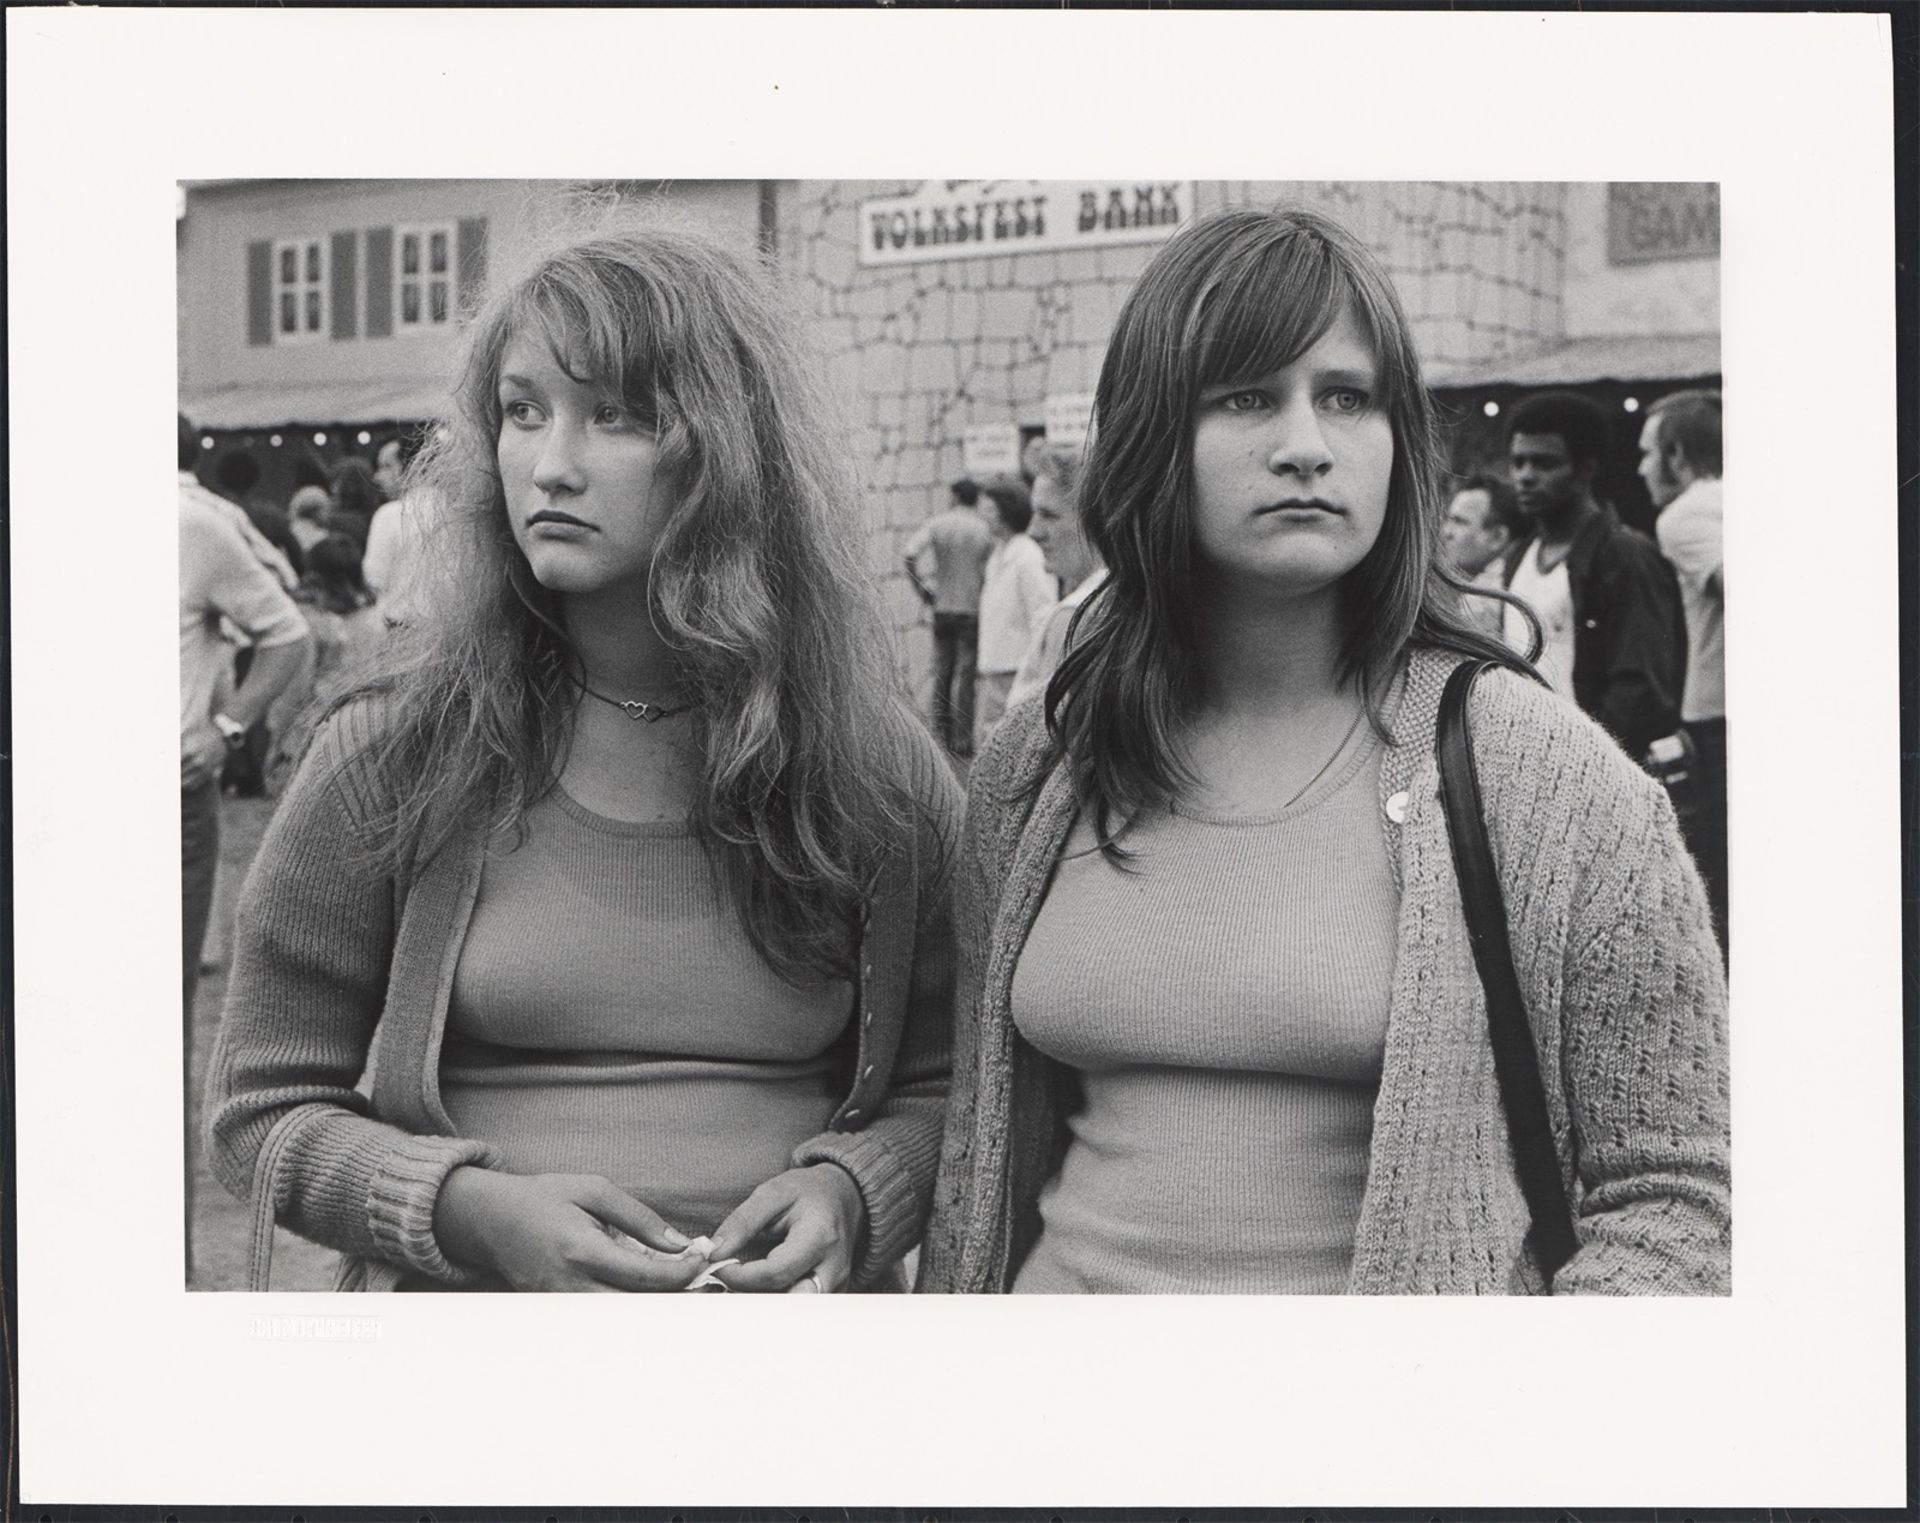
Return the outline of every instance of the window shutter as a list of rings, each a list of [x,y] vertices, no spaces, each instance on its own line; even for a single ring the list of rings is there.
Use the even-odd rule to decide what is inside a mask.
[[[457,231],[457,264],[459,307],[463,313],[470,312],[479,300],[486,276],[486,243],[487,223],[485,218],[459,219]]]
[[[266,241],[250,241],[247,246],[247,268],[246,291],[248,344],[254,346],[270,344],[272,335],[272,299],[271,244]]]
[[[331,292],[331,337],[336,340],[350,340],[357,336],[357,232],[349,230],[332,233],[329,265]]]
[[[370,338],[391,336],[393,329],[393,231],[392,226],[369,228],[366,233],[365,334]]]

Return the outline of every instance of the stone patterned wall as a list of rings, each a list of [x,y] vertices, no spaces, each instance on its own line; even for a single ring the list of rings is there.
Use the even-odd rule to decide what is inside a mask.
[[[854,434],[849,442],[867,482],[874,574],[881,579],[913,690],[925,701],[931,641],[912,632],[925,618],[899,566],[903,543],[946,498],[945,484],[963,474],[962,438],[970,424],[1038,425],[1048,394],[1092,392],[1118,306],[1159,245],[1005,255],[870,268],[857,263],[858,207],[863,199],[909,193],[918,182],[782,181],[777,206],[778,257],[807,309]],[[1197,214],[1235,205],[1292,202],[1332,215],[1381,254],[1398,285],[1428,363],[1455,366],[1530,347],[1563,331],[1559,289],[1565,258],[1564,188],[1555,185],[1212,181],[1196,185]]]

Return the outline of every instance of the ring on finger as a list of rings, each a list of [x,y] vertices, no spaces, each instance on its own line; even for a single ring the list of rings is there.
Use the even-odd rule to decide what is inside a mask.
[[[826,1289],[817,1271],[809,1271],[806,1278],[811,1281],[816,1293],[825,1294]]]

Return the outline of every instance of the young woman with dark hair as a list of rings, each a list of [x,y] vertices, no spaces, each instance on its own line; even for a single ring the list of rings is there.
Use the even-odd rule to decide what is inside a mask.
[[[1604,734],[1463,616],[1458,585],[1440,565],[1441,482],[1433,414],[1400,302],[1374,257],[1334,223],[1304,212],[1230,211],[1173,237],[1126,300],[1104,360],[1078,511],[1110,576],[1083,604],[1045,697],[1014,709],[973,768],[956,895],[959,968],[954,1094],[920,1283],[941,1292],[1508,1293],[1544,1289],[1502,1111],[1487,1017],[1438,796],[1434,736],[1442,687],[1462,660],[1488,661],[1467,708],[1486,814],[1578,1249],[1552,1282],[1563,1292],[1725,1292],[1729,1233],[1724,985],[1700,887],[1663,793]]]
[[[374,674],[325,721],[263,845],[241,907],[234,972],[208,1107],[215,1167],[295,1231],[344,1251],[348,1287],[672,1290],[714,1278],[734,1291],[891,1289],[926,1217],[946,1086],[950,968],[945,891],[958,790],[932,742],[898,699],[875,600],[859,569],[854,488],[761,272],[702,240],[651,231],[597,238],[551,254],[477,317],[452,428],[429,446],[412,479],[439,503],[418,615],[385,642]],[[377,1022],[381,1042],[368,1093],[357,1091]]]

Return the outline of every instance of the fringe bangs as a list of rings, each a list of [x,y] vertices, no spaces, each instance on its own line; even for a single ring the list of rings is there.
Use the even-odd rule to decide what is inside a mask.
[[[558,257],[539,268],[504,304],[500,321],[503,339],[525,334],[539,339],[562,369],[576,382],[604,385],[618,394],[623,404],[651,428],[662,421],[662,377],[674,371],[673,333],[632,269],[590,247],[573,259]]]
[[[1202,292],[1190,320],[1188,349],[1194,360],[1188,385],[1190,397],[1209,386],[1249,381],[1289,365],[1314,345],[1353,303],[1352,282],[1336,267],[1323,246],[1306,238],[1274,238],[1263,245],[1236,252],[1218,279]],[[1275,290],[1293,293],[1286,302],[1274,300]]]

